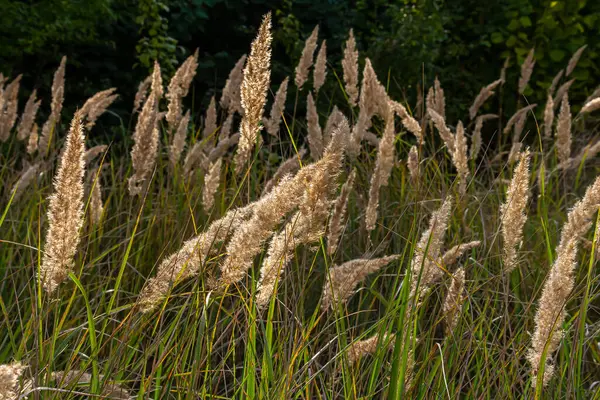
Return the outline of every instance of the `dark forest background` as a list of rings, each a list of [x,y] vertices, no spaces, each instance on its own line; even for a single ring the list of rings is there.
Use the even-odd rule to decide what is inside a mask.
[[[531,47],[535,47],[536,64],[530,86],[525,93],[529,102],[545,103],[547,89],[556,73],[565,66],[572,53],[584,44],[588,45],[573,75],[575,82],[570,91],[573,104],[580,104],[600,80],[600,1],[594,0],[359,0],[280,1],[251,0],[0,0],[0,72],[13,77],[23,72],[22,103],[35,87],[44,100],[41,113],[48,113],[52,75],[63,54],[68,57],[65,98],[66,110],[72,110],[97,91],[116,86],[121,98],[111,108],[112,114],[99,122],[107,127],[128,123],[137,85],[148,73],[154,59],[159,59],[167,80],[182,61],[198,47],[200,64],[188,102],[194,110],[203,110],[212,95],[220,91],[230,70],[241,55],[247,52],[263,14],[271,9],[274,18],[273,83],[275,88],[286,75],[292,75],[306,39],[316,24],[320,25],[319,40],[327,39],[329,67],[341,74],[342,47],[350,28],[354,29],[361,55],[370,57],[381,80],[387,84],[392,96],[414,105],[418,84],[428,86],[437,75],[446,91],[449,118],[463,118],[470,103],[481,87],[497,79],[507,57],[511,65],[507,76],[510,90],[517,85],[520,64]],[[342,95],[335,87],[336,81],[331,70],[321,102],[327,102],[333,94]],[[515,105],[504,104],[508,113]]]

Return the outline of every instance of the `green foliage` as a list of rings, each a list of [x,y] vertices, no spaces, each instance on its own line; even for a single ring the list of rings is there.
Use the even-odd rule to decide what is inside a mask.
[[[177,40],[168,35],[168,21],[165,17],[161,16],[161,12],[167,13],[170,9],[160,0],[139,0],[139,14],[135,20],[140,27],[140,38],[136,47],[136,55],[139,63],[149,71],[153,68],[154,61],[158,61],[164,74],[169,77],[174,72],[177,61],[174,56],[176,48]]]

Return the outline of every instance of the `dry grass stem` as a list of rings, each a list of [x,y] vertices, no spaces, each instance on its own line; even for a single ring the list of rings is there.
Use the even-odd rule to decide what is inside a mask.
[[[142,186],[150,176],[154,167],[158,153],[159,139],[159,115],[158,106],[160,98],[162,94],[162,79],[159,65],[156,61],[154,65],[153,78],[151,88],[151,92],[144,105],[139,115],[133,137],[134,141],[134,145],[131,154],[134,171],[134,175],[129,178],[129,191],[132,196],[141,194]]]

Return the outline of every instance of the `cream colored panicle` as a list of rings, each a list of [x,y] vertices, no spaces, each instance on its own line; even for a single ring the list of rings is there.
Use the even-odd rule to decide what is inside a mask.
[[[521,73],[518,84],[518,90],[519,94],[523,94],[523,93],[529,82],[533,69],[535,65],[534,54],[534,49],[532,48],[529,52],[526,58],[521,66]]]
[[[242,171],[249,159],[258,135],[261,129],[260,123],[262,119],[270,78],[271,40],[271,14],[269,13],[264,17],[257,36],[251,46],[251,52],[244,69],[240,96],[244,114],[242,118],[240,129],[240,139],[234,161],[236,165],[235,169],[238,174]]]
[[[25,140],[30,136],[40,104],[41,104],[41,100],[36,100],[37,91],[35,89],[31,94],[25,106],[25,108],[22,114],[21,119],[17,128],[17,140]]]
[[[278,168],[273,176],[265,185],[261,194],[261,197],[269,193],[274,186],[279,183],[281,179],[285,176],[289,174],[293,174],[298,171],[301,166],[301,162],[302,158],[306,155],[306,149],[302,147],[297,154],[295,154],[283,162]]]
[[[334,309],[338,306],[336,305],[345,303],[352,295],[356,286],[362,282],[368,275],[378,271],[385,266],[400,258],[400,255],[391,255],[386,257],[370,259],[356,259],[345,263],[341,265],[330,268],[327,274],[323,289],[321,300],[321,306],[323,310]]]
[[[308,132],[307,137],[309,144],[310,153],[313,160],[317,160],[321,158],[323,151],[323,141],[322,130],[319,122],[319,118],[312,94],[310,92],[307,97],[307,130]]]
[[[469,115],[471,120],[475,118],[480,108],[485,102],[488,99],[495,93],[494,89],[503,82],[499,79],[482,88],[469,109]]]
[[[327,240],[327,252],[331,257],[337,250],[345,223],[348,200],[351,192],[352,192],[356,175],[356,171],[354,168],[342,187],[340,194],[336,200],[330,217]]]
[[[535,317],[535,327],[532,337],[531,346],[526,356],[531,366],[532,383],[536,387],[538,374],[544,363],[544,373],[542,379],[544,387],[553,376],[554,366],[551,361],[553,355],[558,349],[563,333],[561,329],[566,317],[565,304],[574,286],[574,271],[577,265],[577,255],[580,238],[589,230],[596,215],[600,204],[600,177],[597,177],[593,184],[588,187],[584,196],[570,211],[561,233],[559,245],[556,250],[556,258],[545,280]]]
[[[556,130],[556,145],[558,156],[560,162],[565,162],[570,158],[571,152],[571,116],[570,107],[567,94],[565,94],[562,99],[560,111],[558,118]]]
[[[51,138],[54,133],[56,126],[60,121],[60,116],[62,109],[64,98],[65,71],[66,67],[66,56],[63,56],[60,64],[54,75],[52,89],[51,114],[43,126],[38,146],[43,156],[47,154]]]
[[[241,103],[240,93],[243,76],[243,69],[247,58],[246,53],[240,57],[231,71],[222,91],[222,95],[220,100],[220,104],[223,109],[227,110],[229,115],[233,115],[236,111],[240,115],[244,113]]]
[[[0,400],[14,400],[19,398],[20,391],[20,385],[19,381],[24,371],[27,367],[19,362],[12,362],[14,363],[0,365]]]
[[[279,131],[283,113],[285,108],[285,101],[286,101],[289,78],[290,77],[286,77],[282,82],[279,87],[276,93],[274,102],[271,108],[270,118],[263,118],[263,123],[266,129],[269,134],[275,137],[279,137]]]
[[[366,339],[353,342],[346,350],[349,364],[354,364],[364,357],[375,353],[383,345],[388,348],[394,345],[395,339],[395,334],[384,334],[382,338],[376,335]]]
[[[209,211],[212,207],[214,203],[214,199],[220,182],[220,176],[222,164],[222,158],[218,158],[214,163],[211,163],[208,169],[208,172],[205,177],[205,184],[203,190],[202,204],[205,211]]]
[[[174,166],[178,164],[182,153],[185,147],[188,128],[189,123],[190,119],[190,112],[189,109],[179,121],[179,126],[174,134],[172,142],[169,148],[169,158],[172,165]]]
[[[444,303],[443,308],[446,336],[451,336],[458,322],[460,314],[465,298],[465,272],[464,267],[460,267],[452,276],[452,281],[449,288]]]
[[[0,108],[0,142],[5,142],[8,138],[16,120],[18,115],[18,93],[22,76],[23,75],[19,75],[6,87],[2,104]]]
[[[344,56],[342,62],[343,74],[345,89],[348,99],[349,104],[353,107],[357,106],[358,94],[358,85],[359,79],[358,72],[358,52],[356,49],[356,43],[352,29],[350,29],[344,50]]]
[[[319,26],[317,25],[313,30],[310,36],[306,39],[302,54],[295,70],[295,84],[300,90],[308,78],[309,70],[313,63],[314,52],[315,52],[317,45]]]
[[[103,114],[110,105],[117,99],[118,95],[114,93],[117,88],[112,88],[98,92],[86,101],[80,111],[83,119],[87,121],[86,127],[89,131],[94,125],[98,117]]]
[[[54,193],[49,197],[48,218],[48,228],[39,277],[43,287],[48,294],[52,294],[56,289],[67,277],[72,270],[75,262],[74,258],[80,239],[80,229],[83,223],[84,167],[83,159],[85,151],[83,129],[80,114],[75,114],[66,141],[65,147],[60,160],[54,183]]]
[[[327,56],[326,53],[326,42],[327,41],[323,40],[320,48],[315,62],[315,66],[313,72],[313,84],[315,92],[315,96],[319,90],[324,84],[327,72],[326,69]]]

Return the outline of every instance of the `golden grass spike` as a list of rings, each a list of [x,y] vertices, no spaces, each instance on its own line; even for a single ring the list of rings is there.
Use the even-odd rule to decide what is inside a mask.
[[[343,77],[345,86],[345,90],[348,97],[349,104],[353,107],[357,106],[358,94],[358,85],[359,81],[358,60],[359,55],[356,49],[356,43],[352,29],[350,29],[344,50],[344,56],[342,61],[343,73]]]
[[[390,116],[386,121],[383,137],[379,144],[375,169],[371,179],[368,204],[365,213],[366,228],[369,233],[374,229],[377,218],[377,211],[379,204],[380,187],[387,186],[395,160],[395,150],[394,146],[395,134],[395,128],[393,116]]]
[[[556,145],[558,156],[560,163],[565,162],[571,157],[571,144],[572,140],[571,133],[571,114],[568,96],[566,93],[562,98],[560,112],[558,118],[556,130]]]
[[[327,74],[326,65],[327,59],[326,40],[322,40],[321,46],[317,55],[313,72],[313,83],[315,94],[318,94],[319,89],[323,86]]]
[[[446,336],[451,336],[458,322],[465,298],[465,272],[464,267],[459,267],[452,276],[452,280],[446,296],[443,307],[443,311],[445,323],[445,328]]]
[[[244,69],[240,95],[242,107],[244,111],[240,128],[240,139],[234,161],[236,173],[240,173],[248,162],[257,137],[261,129],[260,123],[262,119],[270,77],[271,44],[272,40],[271,29],[271,13],[267,13],[264,17],[256,37],[251,46],[251,51]]]
[[[133,137],[134,143],[131,154],[134,171],[134,175],[129,178],[129,191],[131,195],[137,195],[141,194],[142,186],[150,176],[154,167],[158,153],[159,139],[159,112],[158,108],[159,100],[162,94],[162,82],[159,63],[155,62],[154,67],[151,92],[144,105],[139,115]]]
[[[205,177],[205,182],[202,195],[202,202],[204,210],[207,212],[211,209],[214,204],[214,199],[220,183],[221,172],[222,162],[222,158],[218,158],[215,162],[210,164],[208,168],[208,171]]]
[[[229,115],[233,115],[233,113],[243,114],[243,109],[241,103],[240,93],[243,76],[243,70],[247,57],[246,53],[240,57],[231,71],[223,89],[221,98],[219,102],[221,106],[221,108],[227,110]]]
[[[279,133],[280,125],[282,119],[282,115],[285,109],[285,101],[286,101],[289,78],[290,77],[286,77],[282,82],[277,90],[273,104],[271,108],[270,118],[263,118],[263,124],[269,134],[275,137],[279,137]]]
[[[307,98],[307,130],[308,132],[307,137],[311,156],[314,161],[320,159],[323,153],[323,139],[322,130],[319,122],[319,118],[312,94],[309,91]]]
[[[181,155],[185,147],[188,128],[190,120],[190,111],[188,110],[180,120],[179,125],[173,137],[171,145],[169,148],[169,159],[172,165],[174,166],[178,164],[181,158]]]
[[[523,228],[527,218],[526,208],[529,197],[529,175],[530,153],[528,149],[519,155],[519,161],[514,170],[513,176],[507,189],[506,202],[502,204],[500,210],[502,226],[503,248],[503,272],[509,274],[517,265],[517,253],[523,241]]]
[[[310,36],[306,39],[302,54],[298,63],[295,70],[295,84],[300,90],[308,78],[309,70],[313,63],[314,51],[316,50],[319,30],[318,24],[313,30]]]
[[[577,265],[577,255],[580,238],[589,230],[600,205],[600,176],[587,189],[584,196],[570,211],[561,233],[559,245],[556,250],[556,258],[545,280],[535,317],[535,328],[527,358],[531,366],[531,372],[534,386],[536,385],[538,373],[541,367],[542,355],[546,353],[543,381],[544,386],[548,383],[553,374],[554,366],[550,360],[554,352],[558,349],[562,335],[561,327],[566,317],[564,306],[574,286],[574,271]]]
[[[18,75],[6,88],[3,97],[3,104],[0,110],[0,142],[4,142],[9,138],[10,134],[18,115],[18,94],[22,75]]]
[[[521,73],[518,84],[518,93],[522,95],[524,91],[528,84],[536,62],[534,58],[534,53],[535,49],[533,47],[529,52],[522,65],[521,66]]]
[[[84,190],[83,181],[85,169],[83,158],[85,151],[83,128],[80,114],[76,113],[72,121],[54,181],[54,193],[49,197],[48,220],[49,224],[39,277],[46,292],[51,295],[62,281],[66,279],[74,264],[74,258],[80,239],[80,229],[83,223],[83,200]]]
[[[21,119],[17,128],[17,140],[25,140],[30,136],[41,101],[36,99],[37,91],[33,90],[26,104],[23,112],[21,116]]]
[[[357,259],[349,261],[341,265],[330,268],[327,274],[323,289],[321,300],[321,306],[323,310],[331,309],[334,310],[340,303],[344,304],[352,295],[356,286],[362,282],[368,275],[378,271],[385,266],[398,259],[401,255],[392,255],[384,257],[369,259]]]
[[[581,56],[587,47],[587,43],[586,45],[581,46],[572,56],[569,61],[566,70],[565,76],[570,76],[570,75],[573,71],[578,63]]]
[[[350,344],[346,350],[349,364],[354,364],[364,357],[375,353],[379,348],[379,344],[387,344],[386,348],[393,347],[395,340],[395,334],[385,334],[381,337],[375,335],[367,339],[356,341]]]
[[[38,146],[43,157],[47,154],[50,140],[52,135],[60,121],[60,117],[62,109],[64,98],[65,73],[67,56],[63,56],[60,64],[54,75],[52,89],[51,113],[48,119],[43,126]]]
[[[499,79],[482,88],[469,109],[469,114],[471,121],[475,118],[480,108],[489,98],[495,94],[494,89],[503,82]]]
[[[342,187],[340,194],[336,200],[330,217],[327,240],[327,253],[331,256],[336,252],[342,235],[343,228],[345,224],[346,215],[348,200],[351,192],[352,192],[356,175],[356,171],[354,168]]]
[[[306,154],[306,148],[301,148],[297,154],[295,154],[283,162],[278,168],[273,176],[265,185],[261,193],[261,197],[264,196],[271,191],[271,190],[284,176],[289,174],[293,174],[298,171],[301,165],[301,160]]]

